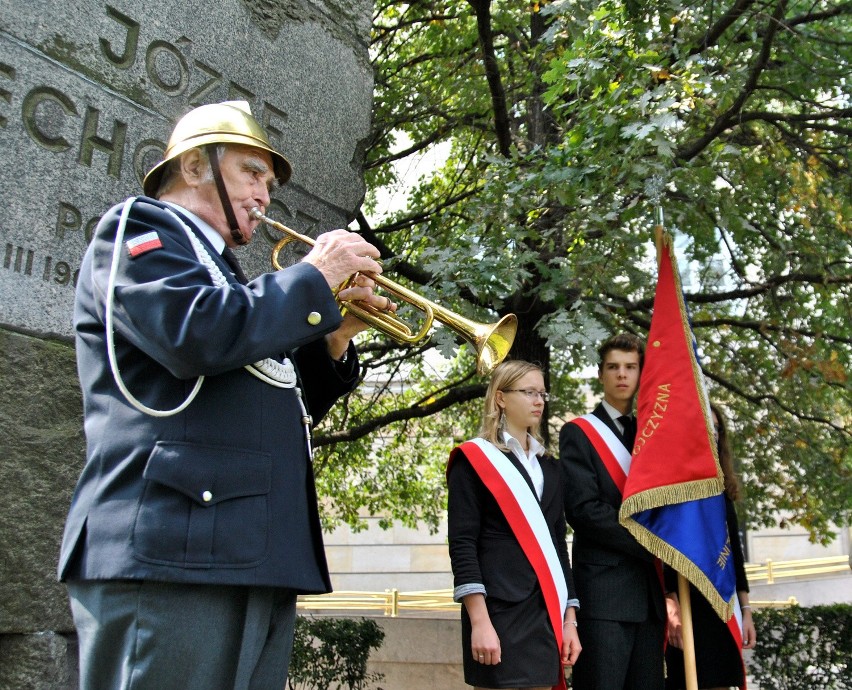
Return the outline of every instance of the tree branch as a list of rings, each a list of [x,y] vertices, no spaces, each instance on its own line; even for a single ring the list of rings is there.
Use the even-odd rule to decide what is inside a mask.
[[[444,395],[430,403],[408,407],[404,409],[390,411],[386,414],[372,419],[356,427],[325,433],[316,433],[313,440],[314,447],[355,440],[366,436],[375,430],[395,422],[427,417],[455,405],[483,397],[487,388],[486,384],[474,384],[450,389]]]
[[[784,23],[789,27],[795,27],[804,24],[817,22],[843,15],[852,13],[852,2],[847,2],[838,5],[832,9],[821,12],[815,12],[797,16],[790,19]]]
[[[779,27],[787,4],[787,0],[779,0],[774,13],[771,19],[758,56],[743,87],[730,107],[721,115],[704,135],[690,145],[682,146],[675,156],[683,161],[690,161],[702,151],[717,137],[724,131],[732,127],[738,120],[738,116],[743,106],[756,87],[760,76],[768,64],[774,39]]]
[[[852,436],[852,431],[828,419],[804,413],[794,409],[780,400],[775,394],[750,394],[723,377],[706,369],[702,369],[704,375],[726,389],[743,399],[757,405],[768,401],[773,403],[789,414],[799,419],[824,425],[844,435]]]
[[[507,105],[505,92],[500,75],[499,64],[495,55],[491,25],[490,0],[468,0],[476,14],[479,42],[481,47],[487,82],[490,90],[494,117],[495,134],[500,152],[504,157],[509,158],[511,151],[511,139],[510,120]]]
[[[763,321],[727,318],[714,318],[710,319],[693,319],[691,324],[694,329],[715,328],[723,326],[746,329],[758,332],[766,331],[780,333],[785,335],[806,337],[829,340],[834,342],[852,345],[852,338],[834,334],[771,324]]]
[[[712,26],[708,30],[702,39],[696,47],[689,51],[688,55],[691,56],[703,52],[716,43],[730,26],[743,16],[748,8],[756,2],[756,0],[737,0],[719,20]]]

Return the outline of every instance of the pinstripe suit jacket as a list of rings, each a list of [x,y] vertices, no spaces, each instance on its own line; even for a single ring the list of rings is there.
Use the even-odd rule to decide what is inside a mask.
[[[653,558],[618,521],[618,513],[622,498],[597,452],[579,427],[569,422],[560,431],[560,458],[564,475],[564,495],[566,518],[574,531],[572,562],[577,593],[582,605],[578,613],[579,620],[594,619],[629,622],[641,622],[651,616],[664,620],[665,608],[663,593]],[[592,413],[609,426],[618,438],[623,437],[600,403]]]

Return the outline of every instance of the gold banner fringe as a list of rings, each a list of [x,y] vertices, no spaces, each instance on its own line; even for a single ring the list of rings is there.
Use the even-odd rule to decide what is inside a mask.
[[[619,520],[623,524],[635,514],[663,506],[693,501],[720,495],[724,490],[724,483],[718,476],[716,477],[649,489],[632,495],[623,500],[619,513]]]

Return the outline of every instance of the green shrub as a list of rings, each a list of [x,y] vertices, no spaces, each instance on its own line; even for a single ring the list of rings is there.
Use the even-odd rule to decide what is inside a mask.
[[[750,662],[750,673],[763,690],[852,690],[852,605],[839,604],[806,608],[762,609],[753,612],[758,641]]]
[[[328,690],[333,687],[337,689],[364,690],[367,683],[383,679],[383,673],[367,673],[367,662],[372,649],[378,649],[382,644],[385,634],[381,627],[371,619],[327,618],[311,618],[299,616],[296,620],[293,651],[289,670],[288,685],[290,690],[294,690],[297,686],[306,690]]]

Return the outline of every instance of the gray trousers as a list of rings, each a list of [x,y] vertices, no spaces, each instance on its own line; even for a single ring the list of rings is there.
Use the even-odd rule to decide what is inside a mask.
[[[283,690],[292,648],[297,595],[292,590],[260,587],[180,584],[145,581],[73,581],[67,583],[73,617],[79,640],[81,690]]]

